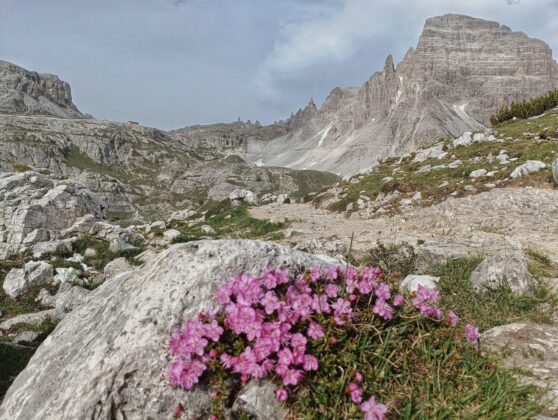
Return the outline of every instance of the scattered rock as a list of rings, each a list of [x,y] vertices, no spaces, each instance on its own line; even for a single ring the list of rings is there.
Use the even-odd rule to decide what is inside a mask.
[[[34,341],[39,335],[37,332],[31,331],[25,331],[20,333],[14,338],[13,342],[18,344],[21,343],[25,342],[30,343]]]
[[[421,286],[432,289],[437,289],[437,284],[440,278],[427,275],[407,275],[401,283],[399,287],[401,291],[404,291],[409,293],[416,292],[419,286]]]
[[[172,213],[171,214],[168,220],[169,223],[175,221],[185,221],[197,213],[194,211],[189,209],[185,209],[185,210],[176,211]]]
[[[280,205],[285,204],[290,204],[291,201],[288,194],[279,194],[277,197],[276,203]]]
[[[50,264],[40,261],[39,262],[31,261],[26,263],[23,269],[13,269],[9,271],[4,280],[3,288],[7,295],[13,298],[15,298],[19,296],[32,286],[46,284],[52,281],[53,277],[53,268]]]
[[[440,143],[426,149],[422,149],[416,152],[413,162],[420,163],[429,159],[433,158],[437,158],[444,153],[443,148],[443,143]]]
[[[540,170],[546,168],[546,164],[543,162],[535,160],[528,160],[523,164],[515,168],[510,175],[511,178],[516,178],[527,175],[530,173],[538,172]]]
[[[54,278],[55,281],[61,283],[75,283],[79,281],[79,277],[82,273],[73,267],[68,268],[56,268],[56,275]]]
[[[471,132],[466,132],[458,138],[454,139],[452,143],[454,147],[461,146],[466,146],[471,145],[473,141]]]
[[[558,185],[558,159],[555,159],[553,163],[552,164],[552,171],[554,180]]]
[[[168,241],[170,242],[174,239],[181,235],[181,234],[182,233],[175,229],[168,229],[170,230],[166,230],[163,234],[163,238]]]
[[[138,249],[139,248],[129,243],[122,239],[118,238],[115,238],[110,241],[109,246],[109,251],[113,253],[118,254],[129,251],[134,251]]]
[[[50,309],[43,311],[19,315],[15,316],[4,321],[0,323],[0,330],[8,330],[15,326],[19,324],[40,325],[44,321],[49,318],[57,319],[57,313],[55,309]]]
[[[202,225],[200,229],[201,229],[202,232],[208,235],[212,235],[216,234],[216,231],[209,225]]]
[[[487,170],[485,169],[479,169],[472,171],[469,175],[470,178],[479,178],[487,175]]]
[[[471,274],[471,280],[473,287],[476,291],[480,291],[493,290],[503,285],[507,285],[515,293],[521,294],[529,290],[533,285],[533,279],[528,270],[526,259],[520,254],[515,253],[507,255],[495,255],[486,257],[483,261]]]
[[[97,251],[93,248],[87,248],[84,253],[84,256],[88,258],[93,258],[97,256]]]
[[[452,169],[456,169],[463,164],[461,160],[456,160],[448,164],[448,168]]]
[[[257,197],[252,191],[244,189],[234,189],[229,195],[229,200],[235,205],[239,205],[242,203],[253,205],[258,203]]]
[[[105,266],[103,271],[106,278],[109,279],[113,277],[118,274],[129,271],[133,270],[134,268],[125,258],[121,257],[111,261]]]
[[[87,296],[92,292],[79,286],[72,286],[72,287],[56,295],[55,307],[59,318],[63,317],[69,312],[80,306],[84,301]]]

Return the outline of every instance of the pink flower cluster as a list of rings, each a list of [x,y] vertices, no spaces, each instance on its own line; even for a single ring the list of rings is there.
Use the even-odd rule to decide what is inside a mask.
[[[353,267],[342,268],[333,266],[322,271],[316,267],[293,278],[286,269],[268,269],[260,278],[244,273],[228,280],[217,289],[215,296],[220,307],[218,311],[199,314],[198,319],[187,321],[181,329],[173,333],[170,339],[169,350],[174,359],[168,373],[171,385],[189,390],[197,383],[213,361],[218,359],[224,368],[239,375],[243,384],[252,378],[262,379],[274,374],[283,385],[275,390],[276,398],[280,401],[286,401],[289,397],[286,387],[298,385],[310,373],[318,370],[320,362],[312,353],[312,342],[326,338],[325,327],[330,321],[338,326],[349,324],[357,317],[356,302],[363,298],[372,305],[372,311],[379,319],[387,321],[393,318],[397,309],[405,304],[406,300],[402,295],[393,295],[390,286],[379,279],[381,269],[368,267],[358,271]],[[376,403],[373,397],[363,403],[362,375],[358,373],[348,387],[352,402],[360,405],[366,419],[381,419],[387,410],[384,405]],[[437,306],[439,297],[437,291],[420,286],[410,303],[424,316],[440,320],[445,316]],[[218,346],[224,335],[231,341],[241,342],[241,346]],[[451,326],[455,326],[459,319],[451,310],[446,315]],[[327,337],[329,343],[336,343],[335,337]]]

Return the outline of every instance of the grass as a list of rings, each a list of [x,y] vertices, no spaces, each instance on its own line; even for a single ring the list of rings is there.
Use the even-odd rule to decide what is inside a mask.
[[[26,366],[29,360],[35,352],[35,348],[25,346],[14,346],[0,342],[0,401],[2,400],[9,387],[16,377]]]
[[[102,270],[109,262],[117,258],[124,257],[133,265],[138,265],[138,261],[134,261],[135,257],[140,254],[143,250],[142,248],[116,253],[110,251],[108,242],[94,238],[88,234],[83,234],[74,245],[74,251],[84,255],[86,249],[91,248],[96,251],[96,255],[92,257],[84,257],[83,261],[86,265],[91,266],[98,270]]]
[[[374,319],[361,319],[355,331],[347,335],[341,328],[336,336],[340,342],[329,358],[324,354],[333,350],[323,348],[325,361],[308,388],[300,392],[293,407],[294,417],[304,419],[341,419],[358,417],[358,410],[347,400],[346,389],[352,373],[358,370],[369,380],[365,382],[365,394],[372,394],[389,406],[391,418],[419,419],[442,418],[495,418],[516,419],[533,417],[543,409],[536,401],[543,396],[543,390],[519,384],[512,371],[498,367],[497,360],[489,355],[480,356],[463,339],[447,328],[432,329],[424,322],[405,318],[391,324],[383,331],[373,327]],[[469,278],[481,259],[449,260],[434,273],[440,277],[441,304],[444,308],[451,309],[460,314],[462,322],[477,324],[482,331],[500,325],[518,321],[550,322],[550,316],[557,300],[544,286],[536,286],[532,293],[522,296],[513,295],[510,290],[505,288],[482,294],[473,291]],[[358,263],[381,266],[388,281],[395,284],[414,271],[414,253],[410,247],[377,245]],[[536,256],[541,263],[549,263],[543,256]]]
[[[552,319],[552,314],[558,303],[557,298],[542,284],[538,284],[528,293],[521,295],[516,295],[507,287],[501,287],[493,291],[478,293],[473,290],[470,280],[471,273],[482,260],[475,257],[475,259],[457,259],[448,261],[437,269],[433,274],[440,277],[439,286],[443,307],[453,310],[461,316],[464,321],[478,326],[481,332],[497,326],[517,322],[551,323]]]
[[[364,383],[365,396],[372,394],[389,407],[389,418],[418,419],[475,418],[520,419],[533,417],[544,409],[537,401],[542,401],[544,390],[531,386],[522,386],[515,377],[516,372],[499,367],[497,358],[489,354],[478,355],[474,348],[464,341],[462,334],[448,328],[435,328],[423,321],[403,316],[397,320],[392,320],[384,330],[374,325],[375,319],[360,319],[353,332],[338,329],[335,336],[339,341],[335,348],[327,347],[315,350],[322,353],[320,369],[307,387],[301,389],[293,400],[293,419],[334,419],[359,418],[359,412],[347,397],[346,388],[355,371],[361,372],[366,379]],[[470,281],[470,275],[481,259],[457,259],[448,261],[432,273],[440,277],[441,306],[445,309],[452,309],[460,315],[462,323],[474,323],[482,331],[500,325],[518,321],[549,322],[558,300],[542,285],[537,285],[532,292],[523,296],[514,296],[508,288],[485,293],[474,293]],[[410,246],[388,246],[380,244],[356,263],[381,266],[387,281],[395,285],[408,274],[414,273],[414,252]],[[548,266],[549,262],[543,255],[530,253],[541,263]]]
[[[211,202],[206,205],[206,221],[202,222],[190,227],[179,222],[174,223],[172,227],[180,231],[181,235],[174,239],[172,243],[178,243],[194,241],[207,237],[211,237],[216,239],[225,238],[260,239],[274,240],[282,237],[277,233],[285,226],[281,223],[275,223],[250,217],[247,211],[247,206],[243,205],[234,208],[228,199],[221,202]],[[206,234],[200,229],[204,225],[209,225],[215,232],[215,234]]]
[[[32,169],[29,165],[17,163],[14,163],[12,166],[13,171],[16,172],[24,172],[32,170]]]

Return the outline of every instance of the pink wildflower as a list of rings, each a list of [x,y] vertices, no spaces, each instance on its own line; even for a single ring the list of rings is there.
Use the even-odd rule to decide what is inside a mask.
[[[311,283],[315,283],[320,277],[321,275],[319,267],[315,266],[314,265],[311,269],[310,274],[310,281]]]
[[[404,302],[404,296],[399,294],[397,295],[395,295],[392,300],[392,303],[394,307],[398,307],[402,305]]]
[[[205,332],[205,336],[215,342],[217,342],[222,334],[223,332],[223,328],[219,326],[218,321],[214,320],[209,324],[205,324],[204,327]]]
[[[303,368],[306,371],[314,371],[318,370],[318,361],[316,357],[309,355],[304,355]]]
[[[451,310],[447,312],[447,314],[450,324],[451,327],[456,327],[459,321],[459,316],[452,311]]]
[[[374,307],[373,308],[373,313],[374,313],[385,320],[389,320],[393,318],[394,309],[393,311],[393,309],[385,300],[378,298],[375,303]]]
[[[336,266],[331,266],[327,268],[326,273],[326,277],[330,280],[335,280],[338,278],[339,272],[339,268]]]
[[[358,372],[355,375],[355,381],[358,383],[362,383],[364,379],[362,374]]]
[[[466,338],[469,342],[473,344],[477,344],[479,340],[480,336],[478,329],[478,328],[473,325],[469,324],[468,323],[465,327],[465,334]]]
[[[307,331],[307,335],[311,338],[315,340],[324,337],[324,332],[322,327],[318,323],[314,322],[310,322],[310,324]]]
[[[375,293],[379,300],[380,299],[386,301],[390,298],[391,292],[391,290],[388,284],[384,283],[378,285],[375,290]]]
[[[288,399],[288,395],[287,391],[283,388],[282,388],[279,387],[275,389],[275,393],[276,399],[280,402],[284,402]]]
[[[352,402],[356,404],[360,404],[362,401],[362,397],[363,391],[360,386],[355,383],[349,383],[348,388],[349,393],[351,394],[351,398]]]
[[[376,403],[374,395],[371,398],[360,405],[361,410],[364,414],[364,420],[383,420],[387,411],[387,407],[385,405]]]
[[[324,291],[327,296],[331,298],[334,298],[338,296],[338,290],[337,286],[331,283],[329,283],[324,287]]]
[[[301,370],[293,369],[287,369],[282,376],[282,381],[285,386],[290,385],[296,385],[299,383],[303,376],[303,372]]]

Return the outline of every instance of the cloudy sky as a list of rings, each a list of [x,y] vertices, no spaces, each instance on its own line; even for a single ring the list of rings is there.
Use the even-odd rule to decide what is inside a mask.
[[[426,17],[447,13],[461,13],[498,21],[549,43],[558,52],[558,0],[200,0],[0,0],[0,58],[36,71],[54,73],[71,83],[74,100],[81,110],[103,119],[122,120],[135,119],[145,125],[168,129],[196,123],[228,122],[238,119],[266,122],[285,118],[313,97],[319,104],[334,86],[361,85],[374,71],[382,68],[387,55],[392,52],[396,62],[400,61],[408,47],[415,46]]]

